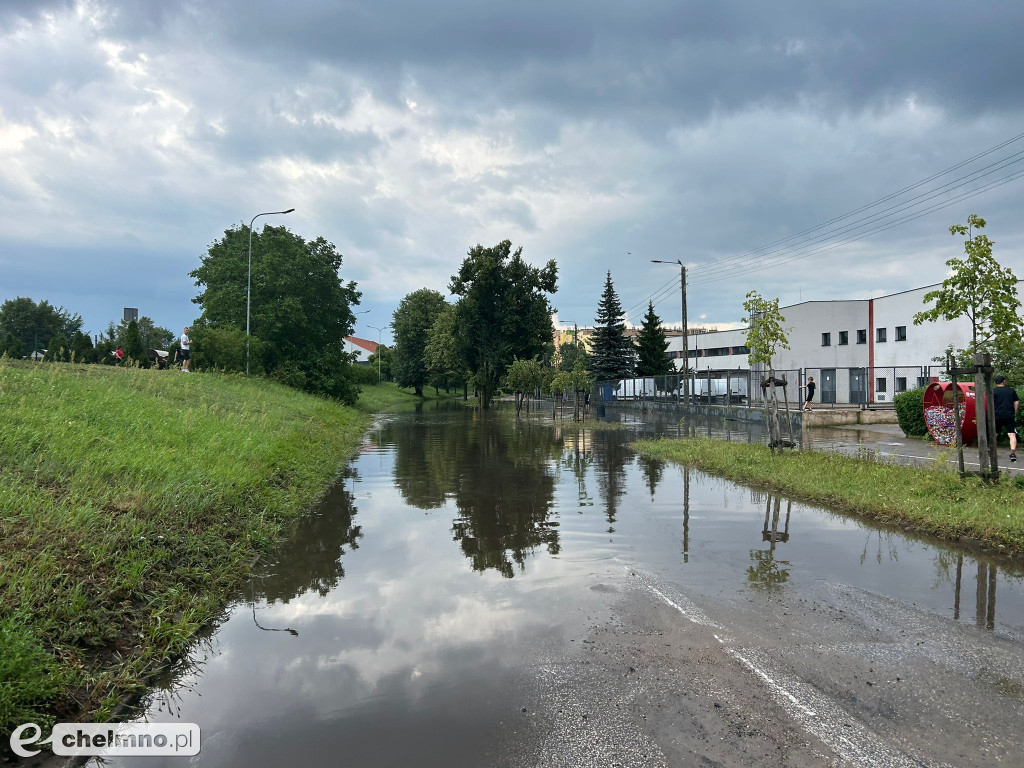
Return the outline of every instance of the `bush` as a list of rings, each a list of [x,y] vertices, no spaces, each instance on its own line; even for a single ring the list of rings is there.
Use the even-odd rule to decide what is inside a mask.
[[[928,432],[923,413],[923,397],[925,390],[921,388],[895,394],[894,403],[900,427],[907,437],[926,436]]]
[[[361,365],[353,364],[350,369],[350,378],[353,383],[360,386],[369,385],[376,385],[378,382],[378,370],[376,365]]]

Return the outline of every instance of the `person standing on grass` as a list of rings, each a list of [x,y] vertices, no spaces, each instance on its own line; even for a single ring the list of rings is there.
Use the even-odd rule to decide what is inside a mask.
[[[182,372],[190,372],[190,350],[191,342],[188,333],[191,327],[185,327],[180,338],[180,343],[179,356],[182,361]]]
[[[1016,452],[1017,436],[1015,427],[1016,415],[1019,405],[1019,398],[1014,388],[1007,386],[1005,376],[999,375],[994,379],[996,386],[993,391],[996,439],[1002,429],[1006,430],[1010,445],[1010,462],[1016,462]]]
[[[800,389],[807,389],[803,410],[808,411],[812,410],[811,405],[814,395],[816,387],[813,377],[809,376],[805,385],[800,385]]]

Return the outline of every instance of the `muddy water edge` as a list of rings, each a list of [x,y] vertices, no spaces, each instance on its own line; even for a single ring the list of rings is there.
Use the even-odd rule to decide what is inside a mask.
[[[229,610],[226,620],[148,700],[144,719],[198,723],[202,732],[201,765],[499,766],[1024,765],[1019,726],[1024,715],[1024,570],[1019,563],[997,561],[637,455],[627,445],[640,436],[677,433],[677,422],[625,415],[616,429],[579,428],[537,413],[516,420],[507,410],[484,414],[460,403],[439,403],[380,419],[342,478]],[[105,762],[117,766],[174,766],[186,760],[148,757]]]

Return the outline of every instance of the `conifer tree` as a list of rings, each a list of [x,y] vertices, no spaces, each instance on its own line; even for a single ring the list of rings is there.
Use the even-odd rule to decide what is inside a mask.
[[[637,350],[638,356],[637,373],[642,376],[657,376],[670,374],[673,367],[671,361],[665,355],[668,345],[660,318],[654,313],[653,302],[649,302],[649,306],[637,339]]]
[[[139,330],[137,321],[132,320],[128,325],[125,335],[124,347],[123,347],[126,358],[135,362],[142,367],[148,367],[148,353],[143,343]]]
[[[597,382],[633,377],[635,352],[632,340],[625,335],[625,327],[622,308],[614,288],[609,270],[606,277],[606,284],[599,304],[591,349],[591,372]]]

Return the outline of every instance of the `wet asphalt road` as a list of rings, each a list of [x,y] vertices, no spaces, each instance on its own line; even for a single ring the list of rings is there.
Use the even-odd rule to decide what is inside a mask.
[[[108,765],[597,766],[1024,766],[1024,589],[1020,564],[996,561],[634,455],[626,444],[656,423],[609,431],[576,431],[535,417],[521,422],[456,406],[387,417],[317,513],[307,518],[218,629],[150,701],[147,718],[199,723],[204,747],[196,759],[121,758]]]

